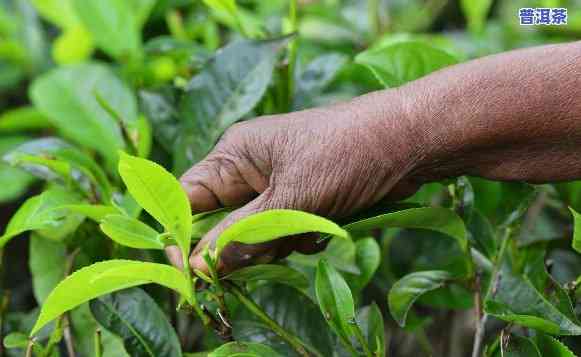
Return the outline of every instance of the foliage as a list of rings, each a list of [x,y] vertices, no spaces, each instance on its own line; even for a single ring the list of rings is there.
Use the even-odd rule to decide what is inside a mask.
[[[71,345],[79,356],[352,356],[465,355],[475,346],[475,356],[580,356],[581,250],[581,182],[532,186],[522,183],[499,183],[469,176],[427,185],[405,203],[376,207],[336,222],[305,212],[275,209],[252,215],[228,227],[214,247],[203,252],[210,269],[191,272],[187,258],[194,244],[230,212],[231,208],[192,214],[189,201],[176,177],[205,157],[227,129],[238,121],[333,103],[375,90],[398,87],[442,68],[477,57],[528,45],[568,40],[581,34],[581,14],[573,1],[534,1],[534,6],[569,6],[570,25],[559,30],[542,28],[523,30],[515,26],[518,7],[532,6],[530,2],[507,0],[450,1],[254,0],[0,0],[0,202],[7,222],[0,235],[0,356],[62,356]],[[216,270],[219,253],[230,244],[258,243],[314,231],[329,242],[325,251],[312,255],[293,254],[284,260],[247,267],[219,277]],[[181,251],[183,270],[170,266],[161,251],[170,246]],[[462,23],[449,10],[453,5],[462,12]],[[28,236],[28,261],[22,248]]]

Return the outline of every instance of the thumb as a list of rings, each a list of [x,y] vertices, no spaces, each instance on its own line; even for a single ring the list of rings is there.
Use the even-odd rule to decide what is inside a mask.
[[[268,189],[253,200],[242,207],[232,212],[204,236],[202,240],[197,244],[190,258],[190,264],[193,269],[198,269],[204,272],[208,273],[208,268],[202,256],[205,247],[207,246],[211,249],[215,249],[217,239],[226,228],[238,221],[253,214],[273,208],[270,191]],[[227,245],[223,250],[218,258],[217,270],[222,273],[226,273],[252,264],[269,262],[275,258],[280,239],[268,242],[256,244],[244,244],[233,242]]]

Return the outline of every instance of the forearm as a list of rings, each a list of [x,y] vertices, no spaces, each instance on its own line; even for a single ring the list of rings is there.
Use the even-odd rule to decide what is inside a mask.
[[[426,181],[466,174],[501,180],[523,180],[531,182],[541,182],[567,180],[581,178],[581,41],[571,44],[547,46],[509,52],[461,64],[435,73],[396,90],[399,97],[403,98],[403,115],[411,122],[412,138],[421,148],[420,158],[415,170],[419,180]]]

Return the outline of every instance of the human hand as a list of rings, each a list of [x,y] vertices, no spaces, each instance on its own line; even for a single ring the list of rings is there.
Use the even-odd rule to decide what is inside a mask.
[[[407,122],[398,103],[386,101],[389,91],[370,94],[345,103],[329,107],[254,119],[234,125],[223,136],[211,153],[182,176],[181,182],[189,197],[193,212],[201,212],[229,206],[243,206],[230,214],[207,234],[196,246],[190,259],[191,267],[205,271],[206,267],[200,253],[207,244],[212,245],[226,227],[251,214],[270,209],[297,209],[333,218],[341,218],[374,204],[383,199],[393,199],[408,196],[417,190],[417,185],[405,179],[414,168],[419,155]],[[255,245],[231,244],[224,249],[217,268],[223,273],[245,266],[284,257],[296,250],[302,253],[315,253],[325,246],[312,237],[300,236]],[[169,247],[168,255],[174,264],[181,265],[180,253],[173,247]]]

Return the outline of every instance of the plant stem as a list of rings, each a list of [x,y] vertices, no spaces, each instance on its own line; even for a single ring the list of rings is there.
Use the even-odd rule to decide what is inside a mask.
[[[480,288],[480,279],[478,278],[476,285],[475,296],[477,320],[477,324],[475,332],[472,353],[472,357],[479,357],[481,354],[482,345],[485,335],[485,329],[488,318],[488,314],[484,313],[482,307],[482,298]],[[509,240],[513,231],[511,227],[506,227],[499,251],[495,259],[491,281],[486,295],[493,297],[496,293],[501,277],[501,273],[500,269],[502,264],[503,257]]]
[[[416,335],[416,337],[422,350],[429,356],[433,356],[433,349],[431,344],[422,326],[417,330]]]
[[[25,357],[32,357],[32,353],[34,344],[34,339],[30,339],[30,340],[27,346],[26,350]]]
[[[6,290],[3,296],[1,296],[0,307],[0,356],[4,356],[4,347],[2,342],[3,340],[3,329],[4,313],[6,312],[8,305],[10,297],[9,292],[7,291]]]
[[[246,296],[238,287],[233,284],[229,284],[229,290],[247,309],[261,320],[275,333],[286,342],[301,356],[305,357],[310,356],[306,349],[307,347],[298,337],[287,331],[265,313],[260,306]]]
[[[95,351],[95,357],[102,357],[102,346],[101,331],[98,327],[97,330],[96,329],[94,339]]]
[[[381,31],[379,8],[380,0],[368,0],[368,18],[370,30],[372,41],[377,38]]]

